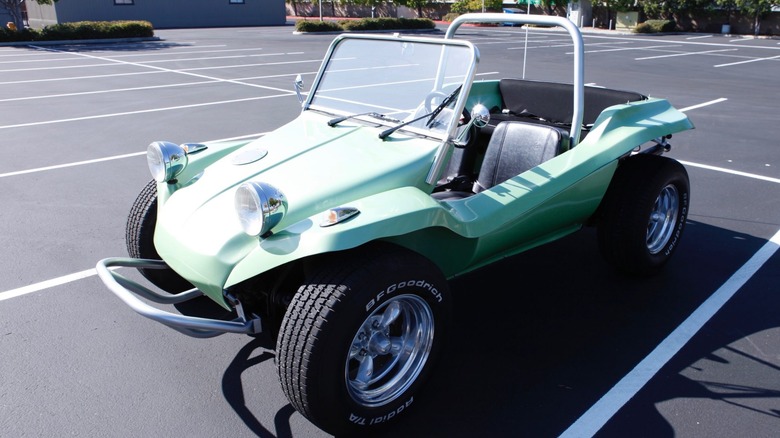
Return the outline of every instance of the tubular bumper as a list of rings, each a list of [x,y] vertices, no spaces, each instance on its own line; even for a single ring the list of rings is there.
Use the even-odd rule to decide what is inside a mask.
[[[97,274],[106,286],[118,297],[139,314],[168,326],[186,335],[199,338],[205,338],[217,336],[225,333],[256,334],[261,333],[262,329],[260,318],[256,316],[251,319],[245,317],[240,303],[235,304],[239,317],[231,321],[188,316],[161,310],[151,306],[142,300],[138,296],[160,304],[178,304],[203,295],[199,289],[192,289],[175,295],[161,294],[123,276],[110,268],[119,267],[153,269],[163,269],[168,268],[164,261],[158,260],[123,258],[108,258],[99,261],[96,266]]]

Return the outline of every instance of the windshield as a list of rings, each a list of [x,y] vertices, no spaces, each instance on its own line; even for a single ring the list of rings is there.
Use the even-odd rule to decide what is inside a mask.
[[[421,119],[402,128],[443,139],[449,131],[450,124],[459,119],[453,111],[464,96],[456,92],[473,74],[476,55],[474,47],[464,43],[450,44],[443,40],[425,39],[402,40],[395,37],[355,37],[349,36],[336,41],[329,58],[310,98],[308,108],[324,111],[340,116],[352,116],[379,125],[392,127],[401,123]],[[436,108],[446,101],[445,109]]]

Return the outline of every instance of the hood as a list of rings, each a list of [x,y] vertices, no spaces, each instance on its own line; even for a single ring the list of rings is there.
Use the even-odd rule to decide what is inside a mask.
[[[279,231],[304,219],[320,214],[329,208],[343,205],[360,198],[400,187],[413,186],[425,190],[425,180],[440,142],[397,132],[383,141],[377,134],[387,127],[349,119],[333,127],[326,125],[331,116],[306,110],[294,121],[255,141],[246,145],[206,168],[196,181],[186,183],[159,207],[155,244],[160,255],[175,270],[206,292],[208,288],[221,291],[230,269],[259,244],[259,238],[244,235],[233,205],[235,190],[244,181],[261,181],[272,185],[284,193],[288,204],[287,213],[274,231]]]

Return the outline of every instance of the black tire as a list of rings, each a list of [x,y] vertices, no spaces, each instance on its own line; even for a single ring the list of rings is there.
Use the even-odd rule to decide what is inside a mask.
[[[157,190],[155,181],[151,180],[141,191],[132,206],[126,224],[126,245],[129,256],[133,258],[150,259],[160,259],[153,242],[157,215]],[[172,293],[178,293],[195,287],[171,269],[138,269],[141,274],[152,283],[163,290]]]
[[[670,259],[677,248],[684,229],[690,202],[690,192],[689,177],[683,165],[673,159],[654,155],[636,155],[627,159],[618,167],[605,197],[598,227],[598,240],[600,251],[605,259],[622,271],[636,275],[651,275],[657,273]]]
[[[325,263],[320,263],[310,274],[293,299],[282,323],[277,345],[277,369],[283,390],[293,406],[314,424],[332,434],[351,433],[367,434],[402,413],[413,403],[415,395],[430,373],[444,341],[451,311],[448,283],[436,267],[419,254],[390,245],[374,245],[339,254],[331,254]]]

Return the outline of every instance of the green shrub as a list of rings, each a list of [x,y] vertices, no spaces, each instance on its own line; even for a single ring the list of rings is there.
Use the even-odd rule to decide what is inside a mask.
[[[69,40],[92,39],[117,38],[144,37],[151,37],[154,33],[152,24],[147,21],[84,21],[80,22],[61,23],[44,27],[40,32],[41,39],[46,40]]]
[[[671,32],[676,29],[676,25],[674,21],[668,20],[648,20],[642,23],[641,23],[635,27],[634,32],[639,33],[656,33]]]
[[[416,18],[412,19],[404,18],[394,18],[383,17],[379,18],[366,18],[358,20],[345,20],[340,22],[344,30],[351,31],[372,31],[395,30],[424,29],[431,29],[435,28],[435,24],[432,20]]]
[[[154,36],[154,30],[152,24],[147,21],[116,21],[114,22],[109,22],[107,26],[107,33],[115,37],[119,38],[150,37]]]
[[[19,31],[12,31],[4,28],[0,33],[0,41],[6,42],[15,41],[39,41],[95,39],[125,38],[142,37],[152,37],[154,33],[152,24],[147,21],[113,21],[109,22],[101,21],[94,22],[90,21],[74,22],[49,25],[40,30],[32,29],[23,29]]]
[[[415,19],[379,17],[381,18],[365,18],[357,20],[323,21],[298,21],[296,24],[296,31],[303,32],[356,31],[378,31],[401,30],[424,29],[435,29],[435,21],[425,18],[413,18]]]
[[[443,17],[443,21],[446,22],[450,22],[454,21],[457,17],[461,15],[461,14],[453,12],[450,12]]]
[[[450,9],[451,13],[462,14],[469,12],[467,0],[459,0],[451,5]]]
[[[18,31],[11,30],[3,26],[0,30],[0,42],[9,42],[32,41],[38,39],[38,32],[33,29],[26,28]]]
[[[314,32],[343,31],[342,26],[338,22],[332,21],[297,21],[295,27],[296,31],[303,32]]]

